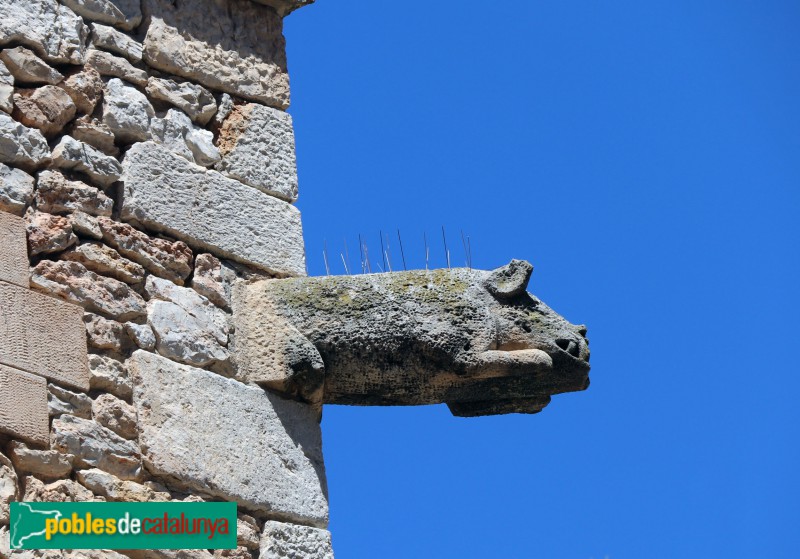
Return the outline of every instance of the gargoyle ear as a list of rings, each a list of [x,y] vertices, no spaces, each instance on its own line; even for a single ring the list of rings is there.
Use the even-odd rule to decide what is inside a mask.
[[[485,286],[490,293],[497,297],[502,299],[514,297],[525,291],[529,282],[534,267],[527,261],[514,259],[508,264],[492,271],[487,277],[485,281]]]

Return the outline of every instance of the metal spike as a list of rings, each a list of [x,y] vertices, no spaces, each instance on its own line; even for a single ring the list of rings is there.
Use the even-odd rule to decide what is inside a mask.
[[[404,271],[407,271],[406,263],[404,255],[404,252],[400,232],[398,227],[397,231],[398,239],[400,247]]]

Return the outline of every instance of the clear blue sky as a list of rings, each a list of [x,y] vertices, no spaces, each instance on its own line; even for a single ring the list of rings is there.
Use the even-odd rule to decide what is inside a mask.
[[[361,232],[377,256],[378,232],[401,230],[409,265],[423,266],[422,234],[433,239],[432,263],[443,266],[439,228],[447,227],[455,263],[463,262],[458,231],[470,235],[475,267],[493,268],[513,258],[529,259],[536,267],[529,289],[570,320],[589,325],[593,367],[589,391],[558,396],[541,415],[454,419],[444,406],[409,408],[325,408],[323,425],[334,543],[338,559],[365,558],[796,558],[800,552],[800,380],[798,330],[800,169],[800,3],[787,1],[455,1],[417,2],[319,0],[286,20],[305,238],[310,274],[323,275],[322,247],[326,239],[334,273],[341,273],[342,238],[348,238],[351,261]]]

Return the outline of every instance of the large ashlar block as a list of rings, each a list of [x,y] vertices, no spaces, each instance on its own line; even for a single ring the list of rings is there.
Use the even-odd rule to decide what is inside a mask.
[[[248,104],[235,107],[220,129],[218,146],[222,159],[216,166],[223,174],[291,202],[297,201],[298,187],[294,135],[291,117],[288,113],[253,103]]]
[[[82,308],[8,283],[0,282],[0,363],[43,376],[56,382],[83,390],[89,390],[89,377],[86,336]]]
[[[283,109],[289,106],[289,82],[281,17],[274,9],[246,0],[194,0],[189,10],[184,4],[168,0],[144,0],[142,4],[146,20],[149,24],[144,43],[144,59],[148,65],[168,73],[181,76],[211,88]]]
[[[294,206],[246,185],[194,164],[172,153],[163,147],[152,142],[136,143],[126,154],[123,164],[124,196],[121,218],[139,222],[148,228],[167,233],[195,247],[203,248],[216,255],[256,267],[281,276],[305,276],[305,261],[300,213]]]
[[[328,517],[327,494],[321,443],[321,432],[316,413],[306,404],[283,399],[258,387],[246,385],[201,369],[175,363],[165,358],[139,350],[128,360],[127,366],[135,381],[134,399],[139,421],[139,438],[145,465],[154,475],[165,476],[179,486],[237,502],[242,506],[284,520],[325,527]]]
[[[29,270],[26,235],[26,225],[24,219],[0,210],[0,281],[9,282],[27,288],[29,284]]]
[[[47,445],[49,440],[49,425],[47,395],[47,384],[45,379],[13,368],[0,365],[0,432],[5,433],[17,438],[39,445]]]

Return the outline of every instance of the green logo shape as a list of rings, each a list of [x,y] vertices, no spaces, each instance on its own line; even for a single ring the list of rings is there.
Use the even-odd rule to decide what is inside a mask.
[[[237,504],[228,502],[183,502],[113,503],[99,502],[54,503],[46,502],[11,502],[10,507],[10,548],[16,549],[236,549],[237,531]]]

